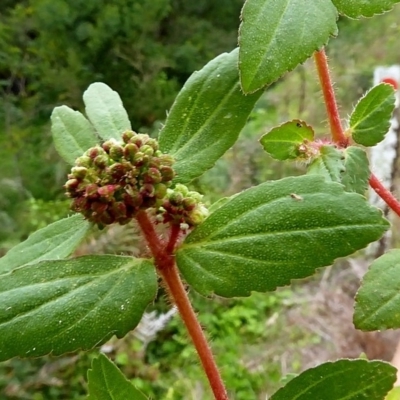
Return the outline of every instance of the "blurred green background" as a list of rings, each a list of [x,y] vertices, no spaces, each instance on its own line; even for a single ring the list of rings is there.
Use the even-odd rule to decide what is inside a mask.
[[[34,231],[68,214],[68,204],[62,190],[68,168],[53,149],[49,119],[53,107],[63,104],[82,111],[82,92],[94,81],[105,82],[120,94],[135,129],[156,136],[176,95],[188,77],[220,53],[231,51],[237,44],[237,32],[243,0],[20,0],[2,0],[0,6],[0,256]],[[216,299],[210,300],[191,293],[196,308],[211,340],[232,400],[263,399],[282,384],[282,377],[289,372],[299,372],[305,365],[303,348],[324,340],[320,334],[300,328],[288,318],[301,288],[286,289],[270,294],[255,294],[249,298],[236,300]],[[300,118],[315,126],[318,135],[327,133],[325,112],[314,67],[311,59],[269,87],[255,108],[238,141],[213,168],[193,183],[193,187],[203,193],[208,203],[264,181],[302,173],[304,165],[278,163],[268,158],[257,141],[268,129],[289,119]],[[134,335],[111,345],[111,356],[134,383],[154,399],[211,399],[210,393],[193,349],[179,319],[174,317],[163,332],[146,347]],[[343,118],[347,117],[356,101],[372,84],[373,69],[378,65],[400,64],[400,7],[395,7],[394,11],[372,19],[359,21],[344,19],[339,20],[339,37],[330,41],[327,49]],[[16,359],[0,364],[0,399],[85,399],[85,373],[97,351],[58,358],[46,357],[30,361]],[[134,227],[93,233],[78,253],[95,252],[135,253],[138,243]],[[170,306],[161,294],[152,308],[161,313]],[[289,327],[291,332],[284,337],[281,332]]]

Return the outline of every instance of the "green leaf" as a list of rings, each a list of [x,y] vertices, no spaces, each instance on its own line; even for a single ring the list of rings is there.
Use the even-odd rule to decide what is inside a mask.
[[[70,255],[77,247],[81,241],[86,235],[91,226],[89,222],[83,219],[82,215],[76,214],[71,217],[62,219],[39,230],[30,235],[28,239],[11,249],[4,257],[0,258],[0,273],[6,273],[18,267],[28,264],[36,263],[40,261],[54,259],[61,259]]]
[[[351,18],[370,17],[376,14],[381,14],[392,9],[395,4],[400,2],[400,0],[331,0],[341,14]]]
[[[350,118],[350,131],[355,142],[365,146],[373,146],[382,141],[390,126],[390,119],[395,106],[395,93],[391,84],[382,83],[369,90],[356,106]]]
[[[211,61],[201,70],[193,74],[186,83],[174,103],[159,138],[160,148],[163,152],[173,155],[176,160],[174,168],[178,174],[174,182],[187,183],[199,176],[214,165],[217,160],[234,144],[250,113],[255,103],[261,95],[262,91],[246,97],[240,90],[237,66],[238,48],[230,53],[222,54]]]
[[[307,172],[309,174],[315,174],[324,176],[326,180],[336,182],[341,182],[341,175],[344,171],[344,158],[342,152],[333,146],[329,145],[321,146],[320,151],[320,155],[316,158],[313,161],[309,166]]]
[[[242,11],[242,21],[239,31],[239,66],[241,83],[244,93],[251,93],[275,81],[287,72],[294,69],[297,65],[303,62],[319,49],[327,43],[330,36],[338,34],[336,22],[338,15],[337,11],[330,0],[314,0],[310,1],[298,0],[247,0]]]
[[[362,284],[357,294],[356,299],[354,318],[354,323],[357,328],[368,331],[394,328],[392,329],[400,328],[400,249],[390,251],[373,262],[363,279]]]
[[[100,354],[99,357],[92,361],[92,368],[88,370],[88,385],[89,395],[86,400],[146,400],[147,398],[129,382],[114,363],[110,360],[104,354]]]
[[[342,183],[345,187],[346,191],[355,192],[364,195],[368,188],[368,183],[370,175],[369,164],[368,158],[366,153],[364,149],[355,146],[351,146],[343,150],[344,160],[344,166],[345,170],[342,174],[341,179]]]
[[[79,157],[88,149],[96,145],[99,141],[92,126],[86,118],[79,112],[73,110],[66,106],[61,106],[54,109],[51,116],[52,126],[52,134],[56,150],[60,155],[68,164],[73,165],[75,164],[75,160]]]
[[[383,400],[392,387],[396,379],[396,369],[391,365],[382,361],[352,360],[347,360],[343,359],[335,362],[328,362],[307,370],[302,373],[293,379],[285,386],[277,391],[271,398],[271,400],[309,400],[313,399],[334,400]]]
[[[389,225],[378,209],[370,206],[363,197],[357,194],[345,192],[343,186],[336,183],[325,181],[323,177],[306,175],[301,177],[290,177],[278,181],[268,182],[247,190],[234,197],[211,214],[202,224],[189,234],[176,254],[178,266],[188,284],[192,285],[195,290],[206,295],[213,293],[227,297],[250,295],[250,291],[264,291],[273,290],[280,286],[289,284],[292,279],[304,278],[312,274],[316,268],[329,265],[338,257],[346,256],[380,238]]]
[[[122,141],[121,136],[124,131],[131,129],[131,124],[129,120],[128,115],[117,92],[114,91],[104,83],[97,82],[90,85],[83,95],[83,99],[86,107],[85,110],[90,121],[95,128],[98,134],[103,140],[114,139]]]
[[[153,264],[147,260],[118,256],[104,255],[100,256],[85,256],[69,260],[45,261],[29,266],[22,267],[0,277],[0,360],[6,360],[16,356],[24,357],[41,356],[50,353],[57,355],[81,349],[88,350],[107,341],[114,334],[120,338],[135,327],[139,322],[146,307],[155,297],[157,286],[157,280]]]
[[[260,138],[260,142],[266,152],[270,154],[274,158],[278,160],[296,159],[302,156],[302,154],[299,150],[299,146],[306,142],[314,140],[314,131],[312,127],[307,125],[304,121],[298,120],[292,120],[272,129]]]

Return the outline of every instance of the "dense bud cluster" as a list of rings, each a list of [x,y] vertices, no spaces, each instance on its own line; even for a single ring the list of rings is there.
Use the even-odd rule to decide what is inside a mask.
[[[172,157],[162,153],[158,148],[158,142],[145,134],[138,134],[132,131],[127,131],[122,134],[123,144],[111,139],[101,145],[89,149],[82,156],[77,159],[65,185],[66,194],[73,199],[71,207],[74,211],[80,212],[89,220],[96,223],[101,227],[117,222],[121,224],[126,224],[134,217],[139,210],[160,206],[175,175],[172,165],[174,161]]]
[[[197,192],[191,191],[185,186],[181,184],[177,184],[174,189],[168,189],[165,197],[160,208],[158,210],[157,218],[160,222],[180,225],[181,229],[185,231],[190,228],[201,224],[209,214],[208,210],[201,201],[203,196]]]

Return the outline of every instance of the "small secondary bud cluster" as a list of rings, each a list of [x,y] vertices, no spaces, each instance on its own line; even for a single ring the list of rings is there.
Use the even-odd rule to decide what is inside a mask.
[[[82,214],[89,220],[95,223],[100,227],[114,223],[126,224],[136,215],[139,210],[160,206],[175,175],[172,165],[174,161],[172,157],[166,154],[162,154],[158,147],[158,142],[145,134],[139,134],[132,131],[127,131],[122,134],[123,144],[111,139],[101,145],[89,149],[82,156],[77,159],[65,185],[66,194],[73,199],[71,209]]]
[[[172,223],[178,225],[180,225],[181,229],[185,231],[190,228],[201,224],[209,214],[208,210],[201,201],[202,197],[204,197],[197,192],[191,191],[185,186],[181,184],[177,184],[174,189],[168,189],[167,194],[162,203],[162,205],[158,210],[157,220],[164,223]]]

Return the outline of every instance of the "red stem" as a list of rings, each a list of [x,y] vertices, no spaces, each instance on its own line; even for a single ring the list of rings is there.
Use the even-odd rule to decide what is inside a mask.
[[[314,58],[317,68],[323,93],[332,134],[333,141],[343,148],[348,146],[349,142],[348,138],[345,135],[342,128],[334,91],[330,76],[327,57],[324,49],[323,49],[314,53]],[[389,190],[385,188],[375,175],[371,174],[369,181],[370,185],[375,191],[398,216],[400,216],[400,203],[392,194]]]
[[[177,270],[173,262],[169,265],[164,265],[159,271],[167,286],[170,294],[175,303],[184,322],[193,341],[211,386],[216,400],[228,400],[228,396],[210,348],[190,302]]]
[[[324,49],[323,49],[314,53],[314,58],[318,73],[326,107],[333,141],[341,147],[347,147],[348,143],[348,140],[344,134],[337,105],[334,91],[330,75],[327,57]]]
[[[181,232],[180,226],[175,224],[171,224],[171,229],[170,234],[169,241],[165,249],[165,250],[168,254],[172,254],[173,252],[178,239]]]
[[[190,302],[176,267],[173,252],[176,242],[179,236],[179,227],[171,229],[171,233],[169,241],[165,247],[156,233],[152,222],[145,211],[140,211],[136,217],[150,248],[155,260],[155,264],[158,272],[161,276],[166,286],[172,301],[175,303],[195,346],[213,392],[216,400],[228,400],[227,393],[210,348],[206,338]]]
[[[373,174],[371,174],[369,181],[370,186],[375,190],[375,191],[386,203],[399,217],[400,215],[400,205],[399,201],[395,198],[389,190],[384,187],[377,177]]]

